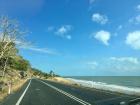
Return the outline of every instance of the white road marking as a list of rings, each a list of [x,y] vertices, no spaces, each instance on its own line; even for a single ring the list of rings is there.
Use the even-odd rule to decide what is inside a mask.
[[[125,96],[120,96],[122,97],[117,97],[111,98],[100,100],[95,101],[95,103],[99,103],[97,102],[102,103],[108,101],[110,101],[122,98],[127,97]]]
[[[31,83],[31,79],[26,88],[20,97],[15,105],[20,105],[21,102],[25,94],[29,87]]]
[[[66,92],[60,89],[59,89],[56,87],[47,83],[40,80],[37,81],[39,81],[46,85],[50,87],[63,94],[76,101],[82,104],[83,105],[91,105],[91,104],[85,101],[74,96],[69,93]]]
[[[132,102],[137,100],[140,100],[140,98],[136,98],[129,101]]]

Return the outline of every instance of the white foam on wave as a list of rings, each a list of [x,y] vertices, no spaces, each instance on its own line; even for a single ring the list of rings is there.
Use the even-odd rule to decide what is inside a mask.
[[[109,84],[101,82],[97,82],[91,81],[81,80],[69,78],[67,78],[67,79],[79,84],[82,86],[87,87],[99,89],[104,90],[115,92],[123,93],[131,95],[139,95],[140,97],[140,88],[132,88],[124,86],[117,85],[113,84]]]

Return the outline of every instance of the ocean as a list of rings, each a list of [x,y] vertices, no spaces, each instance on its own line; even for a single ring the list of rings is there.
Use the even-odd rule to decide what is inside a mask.
[[[68,78],[71,78],[80,80],[84,80],[96,82],[100,82],[109,84],[113,84],[118,85],[130,87],[136,87],[140,88],[140,76],[72,76]]]
[[[66,77],[66,78],[71,80],[84,86],[94,88],[105,90],[114,91],[122,93],[130,94],[135,95],[140,95],[140,76],[69,76],[71,77]]]

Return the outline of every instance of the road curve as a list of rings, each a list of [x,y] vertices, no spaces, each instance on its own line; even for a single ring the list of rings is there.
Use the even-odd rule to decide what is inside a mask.
[[[86,88],[74,86],[70,86],[58,83],[48,81],[44,80],[36,79],[31,79],[33,80],[29,80],[20,90],[15,93],[12,94],[3,101],[0,105],[113,105],[117,105],[122,101],[128,101],[128,100],[136,98],[131,96],[120,94],[107,92],[103,91],[98,91],[100,90]]]

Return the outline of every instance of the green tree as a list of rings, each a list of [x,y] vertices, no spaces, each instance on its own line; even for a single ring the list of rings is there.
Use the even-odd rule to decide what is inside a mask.
[[[5,17],[1,17],[0,20],[0,60],[1,66],[0,64],[0,69],[3,73],[3,77],[4,76],[6,69],[8,65],[6,64],[8,64],[8,60],[12,58],[14,59],[17,55],[17,53],[16,44],[19,43],[17,44],[21,43],[21,39],[23,39],[23,34],[25,33],[21,31],[20,28],[15,20],[10,20],[9,18]]]
[[[24,59],[20,56],[17,56],[17,57],[13,59],[14,58],[10,58],[8,62],[8,65],[12,68],[17,70],[26,71],[31,68],[29,61],[28,61]]]

